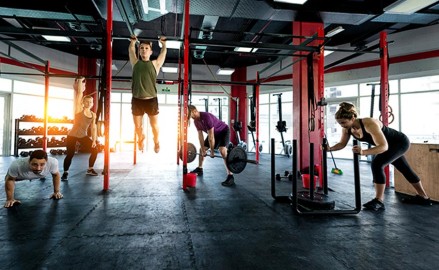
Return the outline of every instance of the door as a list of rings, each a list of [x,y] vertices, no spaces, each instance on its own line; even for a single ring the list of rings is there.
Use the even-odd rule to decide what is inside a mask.
[[[0,94],[0,156],[6,156],[10,155],[11,147],[11,131],[10,133],[11,127],[11,122],[12,124],[10,113],[10,95],[8,94]]]

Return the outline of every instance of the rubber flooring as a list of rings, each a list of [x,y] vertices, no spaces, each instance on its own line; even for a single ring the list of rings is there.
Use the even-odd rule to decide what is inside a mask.
[[[376,212],[364,211],[350,215],[297,215],[289,203],[274,201],[271,191],[270,155],[262,155],[260,165],[249,164],[241,174],[235,176],[236,186],[224,187],[220,184],[226,177],[222,160],[208,158],[205,163],[203,176],[197,178],[196,187],[188,191],[182,190],[182,166],[176,164],[176,157],[151,153],[138,154],[135,166],[131,151],[110,154],[110,189],[103,192],[103,176],[85,176],[88,154],[75,155],[71,166],[69,180],[60,184],[64,199],[55,201],[48,198],[52,192],[51,176],[45,180],[21,181],[16,183],[15,197],[23,203],[11,209],[3,209],[0,213],[0,269],[207,269],[211,270],[246,269],[437,269],[439,240],[439,213],[437,204],[429,207],[403,204],[400,197],[391,187],[386,190],[385,211]],[[335,202],[335,209],[349,209],[354,207],[353,165],[351,160],[337,160],[337,164],[343,171],[343,175],[335,175],[328,172],[329,198]],[[369,164],[360,162],[362,203],[372,199],[374,194]],[[287,179],[276,181],[276,195],[290,196],[292,182]],[[276,174],[291,169],[291,159],[284,156],[276,156]],[[1,157],[0,170],[4,176],[13,157]],[[99,153],[95,168],[98,173],[102,171],[104,155]],[[195,162],[188,165],[189,171],[197,166]],[[61,165],[64,156],[55,156]],[[3,191],[1,197],[4,204],[5,196]]]

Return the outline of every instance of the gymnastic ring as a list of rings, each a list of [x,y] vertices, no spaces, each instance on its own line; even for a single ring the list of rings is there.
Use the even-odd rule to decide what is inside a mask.
[[[389,104],[388,109],[388,115],[389,125],[393,123],[395,117],[394,116],[392,107]],[[381,116],[380,114],[379,119],[382,123],[382,115]]]
[[[105,126],[104,121],[97,121],[97,136],[99,137],[103,137],[105,134]]]

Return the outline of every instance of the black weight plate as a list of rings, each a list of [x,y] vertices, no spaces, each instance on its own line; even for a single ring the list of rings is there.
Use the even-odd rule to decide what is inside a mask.
[[[247,164],[247,155],[246,151],[242,148],[238,146],[236,147],[235,147],[228,153],[226,161],[226,164],[229,170],[233,173],[238,174],[244,170]]]
[[[191,143],[188,143],[187,145],[188,153],[187,160],[188,158],[187,162],[189,163],[193,162],[196,158],[197,154],[197,151],[195,145]]]
[[[286,143],[284,147],[284,153],[289,157],[293,156],[292,155],[292,145],[288,143]]]
[[[197,154],[195,145],[191,143],[187,143],[187,154],[188,152],[187,158],[187,162],[189,163],[193,162],[196,158],[196,156]],[[180,160],[183,160],[182,155],[182,151],[180,151]]]

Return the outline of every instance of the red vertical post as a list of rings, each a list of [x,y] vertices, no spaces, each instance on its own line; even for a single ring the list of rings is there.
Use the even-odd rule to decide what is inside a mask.
[[[184,57],[183,55],[184,61],[183,94],[183,100],[182,104],[183,108],[182,121],[183,127],[182,140],[182,144],[181,151],[182,149],[183,175],[183,182],[187,173],[187,144],[188,112],[188,97],[189,93],[188,89],[189,85],[189,53],[189,30],[190,22],[189,17],[190,19],[189,12],[189,0],[185,0],[184,11]]]
[[[105,132],[104,130],[105,137],[104,156],[104,170],[103,168],[104,176],[104,181],[103,190],[106,191],[109,189],[109,179],[110,149],[109,133],[110,127],[109,128],[110,120],[110,109],[112,81],[112,43],[113,21],[113,0],[107,0],[107,16],[106,49],[106,59],[105,64],[106,76],[106,90],[104,106]]]
[[[381,104],[380,104],[382,120],[383,125],[387,126],[389,125],[388,116],[388,58],[388,52],[387,33],[383,31],[380,34],[380,76],[381,74],[380,81],[380,86]],[[390,187],[389,166],[386,166],[384,170],[386,177],[386,187]]]
[[[246,85],[235,85],[231,84],[231,94],[232,98],[238,98],[238,119],[242,124],[242,128],[239,134],[242,141],[246,141],[247,131],[247,104]],[[237,82],[235,81],[241,82],[247,80],[247,69],[244,67],[240,68],[237,68],[231,77],[231,80]],[[232,126],[235,120],[236,108],[236,100],[230,100],[229,105],[230,105],[229,114],[230,124],[231,122]],[[231,126],[231,140],[235,146],[237,145],[236,132]]]
[[[321,101],[324,97],[324,46],[320,46],[320,51],[318,55],[317,70],[317,99]],[[321,145],[325,136],[324,113],[324,106],[318,106],[316,114],[318,118],[317,123],[317,129],[319,133],[319,144]],[[317,147],[320,170],[318,172],[320,186],[321,189],[324,185],[323,180],[322,170],[323,158],[323,152],[320,147]],[[324,36],[324,31],[323,27],[320,27],[317,32],[319,38],[323,39],[318,43],[322,44]]]
[[[86,77],[89,76],[95,76],[97,75],[96,70],[96,58],[89,58],[80,56],[79,58],[78,56],[78,74]],[[98,95],[96,89],[96,80],[94,79],[87,79],[86,82],[84,95],[88,95],[92,93],[96,93],[93,96],[93,97],[95,101],[93,106],[91,109],[95,112],[96,112],[98,103],[97,101]]]
[[[181,85],[180,81],[181,77],[181,66],[179,62],[179,76],[177,92],[178,94],[178,116],[177,118],[178,122],[178,126],[177,145],[177,153],[176,162],[178,166],[180,163],[180,154],[182,150],[181,147],[181,139],[182,129],[181,122],[182,124],[181,111],[182,108],[181,103]]]
[[[298,146],[298,162],[299,170],[304,168],[310,164],[310,152],[309,142],[318,143],[321,139],[321,134],[318,130],[319,126],[316,124],[314,131],[309,131],[309,121],[310,115],[308,105],[308,82],[307,77],[308,73],[307,68],[307,61],[306,56],[311,52],[299,52],[303,58],[293,57],[293,61],[296,61],[293,67],[293,128],[293,137],[298,140],[297,148]],[[298,45],[305,41],[305,36],[310,37],[318,33],[318,36],[323,35],[323,23],[299,22],[293,22],[293,35],[298,37],[293,38],[293,44]],[[313,54],[313,61],[314,85],[313,87],[315,96],[319,97],[320,93],[318,82],[321,78],[319,73],[321,64],[316,59],[316,54]],[[314,155],[314,164],[319,164],[321,161],[320,155]],[[316,46],[322,43],[322,40],[316,40],[309,44],[311,46]],[[317,124],[318,124],[319,119],[315,119]],[[318,151],[318,147],[313,151]],[[316,113],[315,117],[319,117]]]
[[[48,110],[49,90],[49,77],[50,67],[50,63],[51,62],[47,61],[45,67],[45,96],[44,101],[44,121],[43,128],[44,132],[43,139],[43,143],[42,147],[45,152],[47,150],[48,138],[47,125],[48,127]]]
[[[256,79],[256,84],[255,91],[254,95],[255,95],[254,99],[255,103],[255,110],[256,118],[255,117],[256,124],[256,128],[255,126],[256,132],[256,143],[255,147],[256,157],[256,161],[259,162],[259,98],[260,86],[259,84],[260,80],[259,76],[259,72],[257,72]]]

